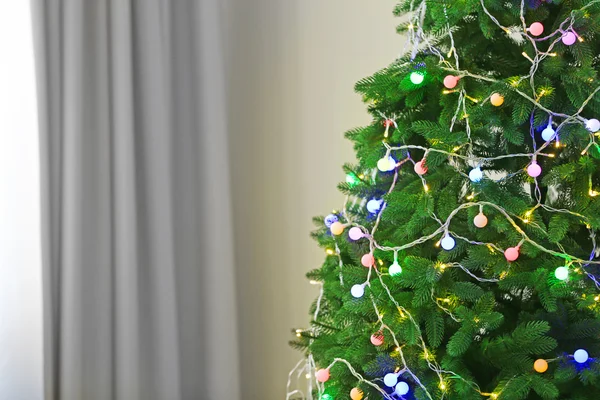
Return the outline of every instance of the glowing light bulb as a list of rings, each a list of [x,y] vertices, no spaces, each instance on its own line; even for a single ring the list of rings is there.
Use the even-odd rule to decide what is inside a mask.
[[[339,218],[336,215],[332,214],[330,214],[325,218],[324,222],[326,226],[326,227],[330,228],[333,223],[338,222]]]
[[[480,182],[483,178],[483,173],[480,167],[476,167],[469,172],[469,177],[472,182]]]
[[[317,381],[323,383],[329,380],[330,376],[330,371],[327,369],[318,369],[320,370],[316,371],[316,377]]]
[[[351,187],[353,187],[360,183],[360,180],[356,174],[352,172],[351,172],[346,175],[346,183]]]
[[[455,241],[450,235],[446,235],[441,241],[441,245],[443,249],[448,251],[452,250],[455,246],[456,242]]]
[[[457,77],[452,75],[449,75],[445,77],[443,82],[445,87],[449,89],[454,89],[457,85],[459,81],[460,78]]]
[[[388,271],[391,276],[397,276],[401,274],[402,272],[402,268],[397,261],[393,261],[395,262],[389,267]]]
[[[492,105],[497,107],[501,106],[504,102],[504,96],[498,93],[493,93],[490,99],[490,101]]]
[[[488,221],[488,219],[481,211],[474,219],[474,225],[478,228],[483,228],[487,225]]]
[[[542,23],[538,22],[534,22],[529,28],[529,33],[533,36],[539,36],[543,33],[544,29],[544,27]]]
[[[586,127],[590,132],[595,133],[599,131],[600,131],[600,121],[597,119],[591,119],[586,121]]]
[[[510,247],[505,250],[504,254],[507,261],[512,262],[518,259],[519,255],[519,248],[517,247]]]
[[[385,375],[384,380],[384,384],[388,387],[392,387],[396,386],[398,379],[398,374],[394,373],[389,373]]]
[[[357,227],[354,227],[349,230],[349,237],[350,239],[355,241],[360,239],[364,237],[364,234],[361,229]]]
[[[364,294],[364,285],[357,284],[353,286],[352,285],[351,292],[352,296],[356,298],[362,298]]]
[[[535,178],[541,175],[542,171],[542,169],[540,165],[535,161],[532,161],[530,165],[527,167],[527,171],[528,175]]]
[[[565,32],[562,37],[562,41],[565,45],[570,46],[574,44],[577,41],[577,37],[576,36],[573,32],[569,31],[567,32]]]
[[[386,172],[394,170],[396,165],[396,161],[390,156],[391,157],[385,157],[379,160],[377,164],[377,168],[382,172]]]
[[[556,268],[555,273],[554,273],[556,278],[562,281],[568,279],[569,271],[567,267],[563,266]]]
[[[419,85],[424,82],[425,77],[425,73],[423,72],[422,72],[415,71],[410,74],[410,78],[411,82],[415,85]]]
[[[555,137],[556,133],[554,129],[553,129],[551,125],[549,125],[543,130],[541,135],[543,140],[547,142],[551,140]]]
[[[402,381],[398,383],[395,388],[395,393],[400,396],[404,396],[404,395],[408,394],[409,390],[410,390],[409,386],[406,382]]]
[[[587,351],[583,349],[578,349],[578,350],[574,352],[574,358],[577,363],[582,364],[589,360],[589,355]]]
[[[371,213],[377,213],[380,209],[383,201],[381,200],[371,199],[367,204],[367,210]]]

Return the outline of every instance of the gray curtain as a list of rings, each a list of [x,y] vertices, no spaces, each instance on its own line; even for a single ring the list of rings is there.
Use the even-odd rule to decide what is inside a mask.
[[[223,69],[220,45],[219,0],[32,0],[41,138],[45,341],[45,400],[170,400],[189,399],[234,400],[239,398],[233,255]]]

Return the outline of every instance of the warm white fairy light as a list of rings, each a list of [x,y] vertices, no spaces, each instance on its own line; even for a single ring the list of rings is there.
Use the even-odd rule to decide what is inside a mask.
[[[371,253],[375,249],[394,252],[396,261],[398,252],[424,243],[431,240],[439,240],[442,234],[447,235],[474,245],[483,245],[501,254],[503,250],[494,244],[472,241],[449,231],[452,219],[461,211],[473,207],[491,207],[500,213],[522,237],[517,247],[526,242],[545,253],[570,260],[570,264],[582,265],[576,271],[588,275],[600,290],[600,283],[590,274],[585,271],[585,265],[600,263],[592,259],[600,255],[600,249],[596,247],[595,231],[591,228],[585,216],[565,209],[556,209],[541,203],[541,195],[537,180],[534,178],[537,204],[525,214],[525,218],[513,215],[502,207],[489,202],[472,202],[477,194],[473,193],[466,198],[471,202],[462,204],[450,213],[445,222],[434,217],[441,227],[431,234],[402,245],[391,247],[379,245],[373,238],[386,206],[384,202],[377,212],[377,218],[372,230],[363,236],[369,240]],[[596,128],[596,120],[587,120],[580,115],[600,90],[599,85],[582,104],[575,114],[569,115],[553,111],[540,104],[540,98],[546,94],[545,89],[537,90],[534,77],[544,59],[558,55],[552,50],[562,39],[562,32],[574,32],[573,27],[575,20],[573,13],[559,25],[557,30],[543,37],[529,35],[524,15],[525,1],[521,0],[520,17],[522,27],[512,33],[516,37],[520,35],[532,44],[535,54],[524,54],[531,62],[529,74],[521,77],[507,85],[508,89],[530,102],[537,108],[547,113],[551,120],[548,126],[556,133],[567,124],[579,124],[587,127],[590,132],[590,141],[583,154],[596,144],[594,135]],[[594,246],[589,261],[566,254],[561,245],[557,244],[561,252],[549,249],[531,239],[515,221],[530,223],[534,211],[539,207],[549,212],[564,213],[579,217],[588,228]],[[554,158],[555,154],[542,152],[551,145],[549,140],[538,148],[531,153],[508,154],[495,157],[480,157],[472,154],[471,129],[465,101],[480,102],[468,96],[464,89],[445,93],[459,93],[456,111],[450,126],[451,132],[461,114],[466,126],[468,141],[464,152],[459,153],[463,146],[455,147],[451,153],[444,150],[411,145],[391,146],[384,140],[388,157],[391,151],[418,149],[426,153],[435,152],[447,155],[449,160],[458,159],[474,165],[506,158],[524,158],[535,161],[538,157]],[[460,68],[458,52],[455,45],[451,27],[447,26],[450,47],[447,58],[454,57],[454,63],[450,64],[422,30],[427,6],[425,1],[421,1],[418,7],[414,8],[414,0],[410,7],[410,22],[408,26],[408,38],[406,47],[412,45],[411,59],[415,58],[420,48],[425,47],[439,58],[443,68],[453,75],[462,78],[466,77],[493,83],[502,82],[491,77],[474,74]],[[448,388],[443,375],[463,380],[482,396],[497,399],[501,392],[484,393],[474,382],[468,381],[451,371],[444,371],[430,359],[431,352],[427,348],[421,335],[419,341],[430,369],[439,377],[439,388],[444,392]],[[426,388],[408,366],[394,333],[384,322],[383,316],[379,311],[374,297],[371,293],[370,297],[382,329],[390,332],[403,364],[400,371],[409,374],[416,384],[421,387],[428,398],[433,400]],[[372,271],[376,274],[389,299],[405,317],[418,327],[411,314],[395,300],[377,268],[369,268],[367,280],[362,286],[370,286]],[[345,364],[358,381],[371,386],[382,394],[385,399],[394,399],[380,389],[379,385],[362,377],[347,360],[336,358],[328,368],[337,363]],[[481,278],[459,263],[447,263],[439,267],[442,272],[447,268],[459,268],[478,282],[497,283],[505,274],[497,278]],[[504,27],[487,9],[481,0],[483,11],[503,32],[511,32],[512,27]],[[312,399],[312,378],[306,398],[301,391],[289,391],[291,377],[288,381],[288,400],[291,395],[298,394],[307,399]],[[394,179],[388,193],[392,192],[397,182],[399,167],[410,159],[406,159],[395,165]],[[302,371],[315,372],[314,360],[310,354]],[[385,138],[389,137],[388,130],[393,124],[396,129],[395,117],[389,118],[382,115],[387,124]],[[368,232],[365,228],[352,222],[344,206],[342,213],[349,225],[357,226],[364,232]],[[440,303],[437,298],[432,300],[452,318],[456,318],[444,304],[446,299]],[[341,254],[336,242],[335,253],[339,259],[340,275],[340,285],[343,283]],[[518,88],[523,81],[529,81],[531,96]],[[551,41],[547,50],[543,52],[537,48],[537,42]],[[600,194],[591,187],[591,175],[589,196],[594,197]],[[600,2],[595,0],[580,9],[583,10]],[[324,385],[317,383],[319,394],[323,395]],[[429,190],[425,177],[421,177],[425,191]],[[553,129],[552,118],[562,121]],[[378,171],[374,169],[372,178],[373,182]],[[323,294],[322,284],[318,304]],[[553,137],[548,130],[546,137]],[[315,312],[314,321],[319,315]],[[557,138],[556,147],[560,146]],[[302,365],[301,361],[295,370]]]

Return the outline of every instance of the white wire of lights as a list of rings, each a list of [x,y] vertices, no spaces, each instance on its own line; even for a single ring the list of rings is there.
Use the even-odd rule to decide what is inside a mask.
[[[401,246],[389,247],[378,245],[374,239],[374,235],[379,223],[386,204],[379,209],[377,220],[370,235],[366,235],[370,241],[371,252],[375,248],[385,251],[398,251],[421,244],[436,237],[441,233],[449,234],[449,225],[453,217],[462,210],[471,207],[477,206],[481,207],[485,206],[494,208],[502,214],[523,238],[519,244],[527,242],[542,251],[563,258],[567,255],[573,263],[588,264],[600,264],[592,259],[600,253],[596,247],[595,232],[590,228],[590,236],[593,242],[593,249],[589,260],[584,260],[548,249],[532,240],[527,235],[504,208],[489,202],[474,202],[462,204],[455,209],[434,233]],[[540,104],[534,97],[538,96],[535,87],[534,75],[542,61],[550,55],[553,47],[561,38],[554,40],[546,52],[540,52],[537,48],[536,41],[548,40],[559,33],[564,31],[563,26],[570,21],[569,30],[571,30],[574,20],[573,15],[562,23],[557,31],[543,38],[533,39],[529,35],[521,34],[531,42],[536,52],[535,58],[531,59],[528,55],[524,54],[532,63],[529,76],[521,77],[516,84],[511,85],[514,91],[553,117],[564,118],[563,122],[558,125],[557,131],[566,124],[575,123],[585,124],[587,120],[579,116],[586,106],[600,90],[600,87],[596,88],[574,115],[563,114],[551,111]],[[476,162],[489,161],[512,157],[529,157],[535,160],[537,156],[553,157],[553,155],[540,152],[549,145],[549,140],[532,154],[514,154],[488,158],[484,157],[476,157],[471,154],[472,146],[470,142],[470,128],[466,108],[467,93],[461,88],[457,109],[451,125],[451,132],[462,108],[465,117],[469,142],[469,155],[463,155],[438,149],[418,146],[404,146],[392,147],[384,142],[389,154],[390,150],[419,149],[427,152],[439,152],[455,158]],[[447,64],[442,54],[433,46],[424,33],[422,28],[426,10],[426,4],[423,0],[414,13],[409,26],[409,37],[407,43],[413,43],[412,58],[414,59],[422,40],[434,54],[438,55],[441,62]],[[499,82],[492,78],[470,73],[460,69],[458,57],[451,28],[448,23],[448,34],[451,44],[451,48],[448,56],[454,55],[455,61],[455,67],[444,68],[460,77],[466,76],[490,82]],[[374,298],[371,294],[372,302],[382,328],[387,330],[391,333],[404,364],[403,372],[408,372],[416,383],[424,390],[428,397],[432,399],[426,388],[407,366],[398,343],[393,332],[383,321],[383,317],[379,312]],[[363,378],[352,366],[347,360],[336,358],[328,368],[339,362],[345,364],[353,375],[361,382],[368,384],[383,394],[385,399],[393,399],[377,385]],[[534,208],[541,207],[548,211],[566,213],[580,217],[586,221],[586,216],[563,209],[559,210],[543,204],[538,194],[539,190],[537,178],[534,178],[536,186],[536,198],[538,202]],[[454,375],[460,379],[464,379],[453,372],[440,370],[438,366],[429,362],[428,352],[423,337],[420,336],[421,344],[430,368],[439,376],[442,388],[443,382],[442,373]],[[459,263],[443,264],[443,268],[459,268],[475,279],[481,282],[498,282],[498,279],[480,278]],[[394,299],[390,291],[381,278],[382,274],[375,269],[381,283],[392,302],[419,328],[409,312]],[[517,89],[519,82],[529,77],[533,98]],[[304,394],[300,391],[289,391],[292,373],[301,366],[304,360],[301,360],[290,374],[288,381],[288,399],[293,395],[299,393],[304,399]],[[501,28],[510,35],[511,29],[502,26],[498,21],[487,9],[481,0],[483,11]],[[307,379],[312,382],[309,376],[316,368],[310,354],[307,360]],[[339,260],[340,272],[340,282],[343,286],[342,262],[339,248],[336,243],[335,252]],[[497,398],[499,393],[482,393],[474,382],[469,382],[482,396]],[[528,30],[524,16],[524,0],[521,0],[521,6],[520,17],[524,30]],[[454,237],[460,238],[472,244],[484,244],[496,249],[502,250],[490,243],[482,243],[463,238],[453,233]],[[316,322],[323,293],[323,288],[321,283],[321,290],[314,317]],[[398,176],[399,163],[396,167],[394,180],[388,193],[392,191],[396,183]],[[583,154],[596,142],[592,133],[590,142],[581,154]],[[343,213],[348,221],[348,225],[352,224],[346,212],[346,200]],[[583,10],[600,1],[596,0],[581,8]],[[371,269],[370,267],[366,284],[370,286]],[[590,273],[584,272],[593,279],[599,289],[600,287],[598,282]],[[454,318],[448,310],[442,307],[441,308]],[[425,188],[427,188],[424,178],[421,177]],[[410,10],[415,8],[412,0]],[[321,386],[318,393],[323,394]],[[418,28],[414,31],[414,22]],[[309,391],[308,398],[313,398]],[[590,195],[592,190],[590,182]],[[365,231],[364,227],[360,228]]]

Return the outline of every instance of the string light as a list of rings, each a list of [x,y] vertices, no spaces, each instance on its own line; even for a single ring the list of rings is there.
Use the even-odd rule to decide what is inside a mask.
[[[527,239],[527,241],[546,252],[558,256],[561,254],[560,253],[545,249],[539,245],[527,238],[524,232],[520,231],[518,227],[511,222],[515,228],[516,229],[524,236],[524,240]],[[540,149],[536,150],[534,154],[531,154],[527,156],[532,157],[533,162],[529,165],[531,166],[534,163],[538,164],[535,161],[535,156],[544,156],[549,157],[551,158],[555,156],[554,154],[549,154],[543,155],[540,150],[544,148],[544,146],[543,145]],[[371,232],[370,237],[372,248],[373,246],[381,250],[390,250],[390,248],[384,248],[378,245],[372,238],[374,232]],[[482,395],[487,396],[491,398],[492,399],[497,399],[499,395],[498,393],[484,393],[478,390],[477,391]],[[517,88],[520,84],[520,82],[525,79],[520,78],[522,79],[515,79],[510,81],[510,85],[515,88]],[[564,116],[564,117],[566,121],[571,120],[576,120],[580,122],[583,120],[577,115],[573,116]],[[352,369],[351,365],[343,360],[336,359],[335,363],[336,362],[344,362],[348,367],[351,370],[352,374],[358,377],[355,371]],[[367,283],[353,286],[352,289],[353,289],[357,286],[361,287],[363,293],[359,296],[354,296],[357,297],[362,297],[363,294],[364,296],[364,288]],[[554,57],[558,54],[554,53],[543,53],[539,52],[536,48],[536,53],[541,54],[548,56]],[[589,194],[593,197],[597,195],[598,193],[593,190],[590,185],[590,189]],[[447,387],[443,380],[439,381],[441,382],[439,387],[443,390]],[[542,96],[546,94],[546,92],[543,88],[542,90],[537,97],[538,101],[541,96]],[[490,249],[491,253],[495,251],[493,246],[491,244],[487,244],[483,243]],[[531,31],[531,30],[535,24],[535,23],[530,26],[528,30],[531,35],[535,37],[534,32]],[[494,103],[490,97],[490,101],[493,105],[497,106],[502,105],[504,101],[504,97],[502,95],[502,102],[498,105],[494,104]],[[412,246],[416,244],[408,244],[411,246],[399,246],[394,249],[407,248]],[[366,384],[370,384],[370,382],[361,377],[359,378],[360,382],[365,382]],[[468,200],[472,200],[475,196],[475,194],[474,193],[467,197]],[[503,271],[501,275],[501,279],[509,273],[507,271]],[[574,33],[573,34],[579,41],[583,41],[583,38],[582,38]],[[423,76],[421,81],[418,83],[413,82],[413,84],[420,84],[424,81],[425,77],[423,71]],[[534,61],[529,57],[527,56],[534,65],[535,66],[538,62],[536,57],[536,61]],[[455,55],[455,50],[453,47],[449,52],[449,56],[454,53]],[[526,217],[532,216],[531,215],[532,211],[528,211],[527,213],[526,211]],[[423,386],[423,388],[427,394],[428,398],[432,400],[431,396],[427,393],[426,389]],[[466,112],[463,113],[464,118],[468,120],[468,116]],[[422,160],[423,164],[422,166],[424,167],[425,171],[423,174],[427,172],[426,168],[427,168],[424,164],[424,160]],[[490,15],[485,8],[485,7],[482,0],[482,5],[484,9],[485,12],[489,15]],[[450,299],[446,298],[447,299],[443,299],[445,303],[450,303]],[[401,352],[401,348],[396,346],[395,351]],[[430,188],[424,183],[424,187],[426,191]],[[584,107],[591,99],[591,95],[589,99],[585,102],[584,103]],[[542,131],[542,136],[546,142],[553,139],[546,140],[544,137],[544,133]],[[556,144],[557,149],[560,145],[560,144],[557,139]],[[387,399],[390,398],[385,395],[385,393],[382,393],[383,397]],[[520,155],[509,155],[506,157],[513,157],[518,156]],[[565,38],[563,37],[566,36],[569,32],[568,32],[562,37],[563,43]],[[444,371],[444,373],[447,373],[452,374],[452,372],[450,371]],[[585,352],[586,356],[589,358],[589,356],[587,356],[587,351],[586,353],[585,350],[580,349],[580,350]],[[582,262],[585,260],[578,260],[577,258],[576,262]],[[517,253],[518,255],[519,246],[513,249],[517,249]],[[464,96],[465,98],[469,98],[468,97],[465,92]],[[444,269],[443,265],[439,268],[442,270]],[[521,92],[516,92],[525,97]],[[535,105],[539,107],[541,105],[534,103]],[[411,74],[411,83],[412,81],[412,76],[415,73]],[[470,76],[470,74],[466,73],[465,76]],[[547,110],[541,107],[540,107],[542,110],[547,111]],[[458,150],[458,149],[453,150],[453,152],[459,151]],[[447,237],[449,237],[453,240],[455,239],[451,238],[447,233]],[[587,149],[582,152],[584,155]],[[361,179],[365,178],[361,174]],[[343,231],[344,225],[342,225],[342,233]],[[444,229],[447,229],[447,225],[445,225]],[[322,394],[320,398],[325,398]],[[458,71],[458,66],[457,64],[456,70]],[[401,309],[399,307],[399,311],[402,313]],[[473,156],[467,156],[466,157],[470,158]],[[548,128],[552,128],[550,124]],[[525,220],[529,221],[528,217]],[[449,219],[446,223],[446,224],[449,223]],[[425,352],[426,356],[429,353]],[[436,244],[438,245],[441,243],[439,242]],[[390,297],[393,301],[393,297],[392,299],[390,293]],[[588,128],[592,133],[593,131]],[[393,264],[389,267],[392,268]],[[411,29],[415,28],[411,26]],[[542,33],[543,31],[543,25],[542,27]],[[598,129],[599,131],[600,129],[600,125]],[[395,161],[394,163],[394,169],[395,167]],[[540,169],[540,175],[541,173],[541,167]],[[426,238],[427,241],[430,238]],[[382,318],[382,315],[380,315],[380,318]],[[440,372],[441,371],[436,372],[439,374]],[[451,32],[448,34],[451,35]],[[541,40],[545,40],[543,39],[538,39]],[[505,31],[509,31],[508,29]],[[587,125],[586,123],[586,127],[587,129]],[[435,149],[431,150],[435,151]],[[374,385],[374,389],[376,389]],[[455,57],[458,58],[458,56]],[[533,101],[533,99],[530,100]],[[354,397],[353,400],[355,400]],[[583,110],[583,105],[582,108]],[[416,168],[415,171],[416,173]],[[528,172],[529,174],[529,169]],[[332,232],[333,234],[333,229]],[[362,230],[361,233],[362,235]],[[567,270],[568,272],[568,267]],[[575,359],[575,354],[574,357]]]

